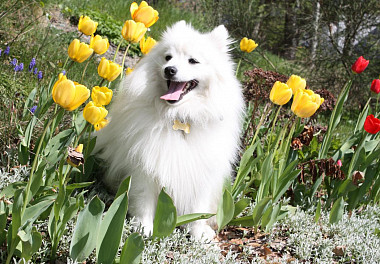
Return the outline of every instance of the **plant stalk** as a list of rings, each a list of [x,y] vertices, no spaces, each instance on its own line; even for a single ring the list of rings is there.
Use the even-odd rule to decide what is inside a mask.
[[[122,63],[121,67],[122,65],[122,70],[120,75],[120,79],[124,78],[123,77],[124,68],[124,64],[126,56],[131,44],[129,43],[124,53]]]

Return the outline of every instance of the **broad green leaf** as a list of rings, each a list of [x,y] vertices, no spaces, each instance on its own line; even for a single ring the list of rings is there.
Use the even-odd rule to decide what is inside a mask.
[[[28,163],[29,159],[29,151],[28,147],[25,146],[21,144],[19,144],[18,147],[18,160],[21,165],[26,165]]]
[[[250,216],[246,216],[238,218],[231,220],[229,224],[231,225],[242,226],[249,227],[254,226],[252,215],[248,215]]]
[[[177,217],[177,220],[176,227],[189,223],[194,221],[203,219],[207,219],[215,215],[216,214],[200,213],[194,213],[192,214],[188,214],[180,216]]]
[[[37,252],[41,246],[42,242],[42,235],[37,231],[36,227],[33,227],[33,229],[31,232],[30,239],[27,241],[22,241],[21,243],[22,247],[21,254],[21,258],[23,258],[26,260],[24,261],[29,261],[33,254]]]
[[[31,224],[44,212],[53,204],[54,200],[56,197],[54,194],[53,196],[49,196],[49,198],[26,208],[26,209],[22,218],[22,220],[21,224],[25,226]]]
[[[234,208],[234,213],[233,217],[235,217],[241,213],[242,211],[248,207],[250,203],[250,199],[246,198],[243,198],[237,202],[234,207],[235,209]]]
[[[233,185],[232,190],[232,194],[235,199],[241,191],[245,190],[240,187],[243,185],[244,178],[246,178],[251,171],[258,162],[261,161],[262,157],[262,155],[258,155],[255,159],[250,160],[249,162],[243,169],[239,169],[238,173]]]
[[[366,118],[368,115],[369,106],[371,99],[371,97],[370,97],[367,102],[359,116],[357,120],[357,122],[354,130],[354,134],[358,131],[359,131],[364,127],[364,123]]]
[[[0,201],[0,244],[1,246],[4,242],[6,238],[6,230],[5,230],[7,222],[7,218],[9,213],[9,209],[7,205],[6,205],[4,201]]]
[[[340,121],[343,109],[344,104],[347,99],[349,91],[351,87],[352,83],[352,79],[350,79],[345,85],[342,90],[338,98],[335,106],[332,113],[328,127],[328,129],[324,137],[321,148],[319,153],[318,158],[321,159],[326,157],[331,144],[332,134],[336,127]]]
[[[331,210],[329,220],[330,224],[333,224],[339,222],[342,218],[344,210],[344,201],[342,196],[335,201]]]
[[[107,264],[112,263],[116,255],[121,239],[123,228],[128,206],[128,198],[127,191],[126,191],[115,199],[108,210],[101,222],[96,245],[97,259],[99,263]],[[123,181],[130,181],[129,177]]]
[[[31,196],[33,197],[37,192],[43,184],[43,177],[45,170],[46,164],[47,166],[46,162],[43,161],[38,167],[37,171],[34,174],[31,185]]]
[[[293,171],[289,174],[280,178],[282,180],[279,182],[279,186],[274,196],[273,201],[275,203],[280,200],[280,199],[285,192],[289,189],[289,187],[297,176],[298,176],[301,170],[298,169]]]
[[[367,170],[365,176],[363,184],[360,185],[357,189],[353,191],[348,193],[348,210],[352,210],[356,208],[357,204],[363,199],[364,199],[370,188],[373,184],[374,179],[378,177],[380,173],[375,166],[370,166]]]
[[[177,214],[176,209],[170,196],[162,189],[160,193],[158,198],[155,216],[153,224],[153,237],[161,238],[170,235],[173,231],[176,225],[177,219]]]
[[[140,234],[136,233],[132,233],[127,239],[123,247],[120,258],[120,263],[125,264],[139,264],[144,248],[144,242]]]
[[[273,171],[273,152],[271,152],[264,160],[262,164],[261,171],[261,177],[262,175],[261,182],[259,188],[258,193],[256,197],[256,202],[259,202],[264,197],[268,195],[269,189],[269,184],[268,184],[272,177]]]
[[[121,182],[123,183],[121,183],[115,196],[115,199],[121,195],[121,194],[126,193],[128,192],[130,187],[131,178],[130,176],[128,177]]]
[[[380,148],[372,152],[366,157],[365,162],[359,165],[359,171],[365,171],[368,166],[374,161],[378,159],[380,156]]]
[[[101,220],[102,215],[105,206],[103,202],[96,196],[95,196],[83,210],[79,213],[70,245],[70,257],[74,260],[80,262],[84,261],[91,253],[94,249],[96,245],[97,237]]]
[[[271,213],[271,216],[269,221],[266,226],[266,232],[269,232],[270,229],[276,221],[278,221],[280,217],[279,217],[281,209],[281,203],[275,205]]]
[[[341,146],[334,154],[332,158],[336,161],[342,158],[346,152],[347,153],[348,151],[352,151],[352,146],[358,143],[360,139],[361,133],[355,133],[357,134],[352,135],[349,139],[345,141],[345,143],[341,145]]]
[[[85,150],[88,152],[83,154],[85,154],[85,157],[89,157],[89,156],[92,152],[95,147],[96,143],[96,136],[94,137],[92,137],[89,143],[88,148],[87,146]]]
[[[74,124],[75,130],[77,135],[79,135],[82,131],[84,128],[86,124],[86,120],[84,118],[82,114],[78,114],[76,118]]]
[[[314,197],[314,196],[322,182],[323,181],[323,177],[320,176],[314,183],[311,190],[310,194],[310,198]]]
[[[218,227],[218,233],[226,225],[231,221],[234,215],[234,204],[233,199],[230,193],[227,189],[225,189],[222,198],[219,203],[217,210],[216,219]]]
[[[26,182],[14,182],[5,187],[0,193],[0,197],[6,196],[4,197],[9,198],[13,198],[11,197],[15,196],[15,192],[18,190],[24,189],[27,184]]]
[[[76,189],[83,188],[87,187],[93,184],[95,182],[81,182],[79,183],[74,183],[66,186],[67,191],[68,190],[72,190]]]
[[[267,225],[269,222],[273,211],[273,207],[272,204],[270,204],[265,211],[262,217],[261,222],[261,228],[264,229]]]
[[[23,202],[23,190],[17,190],[15,193],[13,206],[12,209],[12,240],[14,240],[17,236],[19,227],[20,227],[22,222],[21,222]]]
[[[270,197],[266,197],[262,199],[261,199],[256,205],[252,212],[252,217],[254,226],[258,227],[259,222],[262,217],[264,210],[271,199]]]
[[[37,91],[37,88],[34,88],[29,94],[25,102],[22,117],[23,115],[23,118],[29,114],[31,114],[29,110],[33,107],[34,103],[34,99]]]
[[[317,223],[318,223],[319,220],[321,215],[321,202],[319,199],[317,206],[314,220],[316,224]]]

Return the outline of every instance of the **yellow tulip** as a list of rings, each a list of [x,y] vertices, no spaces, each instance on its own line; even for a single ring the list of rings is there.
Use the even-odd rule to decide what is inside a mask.
[[[117,78],[121,72],[122,71],[122,67],[119,65],[113,62],[108,60],[103,57],[100,62],[98,68],[98,73],[102,78],[106,79],[110,82],[111,82]]]
[[[91,95],[92,100],[97,104],[104,105],[108,105],[112,99],[113,91],[107,88],[108,87],[102,87],[97,86],[93,87]]]
[[[157,11],[150,6],[148,4],[146,1],[142,1],[139,6],[136,2],[135,2],[131,4],[130,9],[131,15],[133,20],[137,22],[142,22],[148,28],[154,24],[158,19],[158,11]]]
[[[91,101],[85,106],[85,107],[83,111],[83,115],[85,119],[85,120],[94,125],[102,120],[107,116],[108,112],[104,107]]]
[[[274,103],[278,105],[283,105],[287,103],[291,99],[292,95],[292,91],[288,86],[288,85],[279,81],[276,81],[271,90],[270,95],[270,100]]]
[[[92,55],[94,50],[87,44],[83,42],[81,42],[77,39],[74,39],[69,46],[68,50],[68,54],[71,59],[77,62],[81,63],[86,60]]]
[[[102,129],[103,128],[108,125],[109,121],[106,119],[104,119],[94,125],[95,130],[98,131]]]
[[[306,86],[306,81],[305,79],[300,77],[300,76],[295,75],[291,75],[286,84],[292,89],[294,95],[296,93],[298,89],[304,90]]]
[[[132,73],[134,69],[129,67],[128,67],[125,72],[126,75],[128,75]]]
[[[109,42],[107,38],[103,38],[99,35],[96,35],[95,38],[92,34],[90,42],[90,49],[91,47],[94,51],[96,53],[100,55],[103,54],[108,50],[109,46]]]
[[[291,109],[298,117],[304,118],[312,116],[317,110],[324,101],[324,98],[322,98],[317,94],[310,90],[306,89],[305,90],[299,89],[296,93],[294,97]]]
[[[140,22],[136,22],[132,20],[127,20],[124,24],[123,28],[122,29],[122,35],[124,39],[130,42],[137,43],[139,42],[144,35],[146,33],[147,29],[144,24]]]
[[[146,40],[144,36],[140,41],[140,49],[143,54],[147,55],[156,43],[156,40],[152,39],[154,38],[148,37]]]
[[[58,80],[54,85],[52,91],[52,95],[54,102],[61,106],[65,109],[69,111],[75,110],[77,108],[87,100],[90,96],[90,90],[84,86],[70,80],[68,80],[66,76],[61,73]]]
[[[78,26],[78,30],[85,34],[86,35],[90,36],[90,35],[94,34],[97,28],[98,24],[99,23],[95,22],[92,20],[87,16],[81,16],[79,20]]]
[[[244,52],[250,53],[251,52],[259,45],[256,42],[251,39],[247,39],[249,38],[245,37],[241,40],[240,45],[240,49]]]

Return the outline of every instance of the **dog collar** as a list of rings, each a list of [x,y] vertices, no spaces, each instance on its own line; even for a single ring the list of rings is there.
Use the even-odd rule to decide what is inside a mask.
[[[182,123],[182,122],[176,119],[175,121],[174,119],[173,127],[172,125],[174,131],[180,130],[184,131],[187,134],[191,133],[190,132],[190,124],[186,123]]]

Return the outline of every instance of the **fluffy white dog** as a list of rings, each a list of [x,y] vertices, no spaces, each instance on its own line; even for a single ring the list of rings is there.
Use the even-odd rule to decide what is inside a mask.
[[[228,33],[224,26],[220,26],[208,33],[202,34],[183,21],[175,24],[164,33],[161,41],[138,64],[133,72],[126,77],[110,109],[110,124],[97,134],[97,149],[101,150],[99,157],[107,162],[109,166],[103,182],[115,191],[123,179],[131,175],[132,179],[129,197],[129,213],[137,218],[142,224],[146,233],[152,232],[153,223],[158,195],[163,187],[173,199],[178,215],[193,213],[216,213],[218,202],[221,196],[224,182],[230,175],[239,149],[240,135],[244,109],[244,103],[240,84],[235,76],[234,65],[229,54],[229,44]],[[209,221],[202,220],[191,223],[190,232],[194,237],[211,239],[216,235]]]

